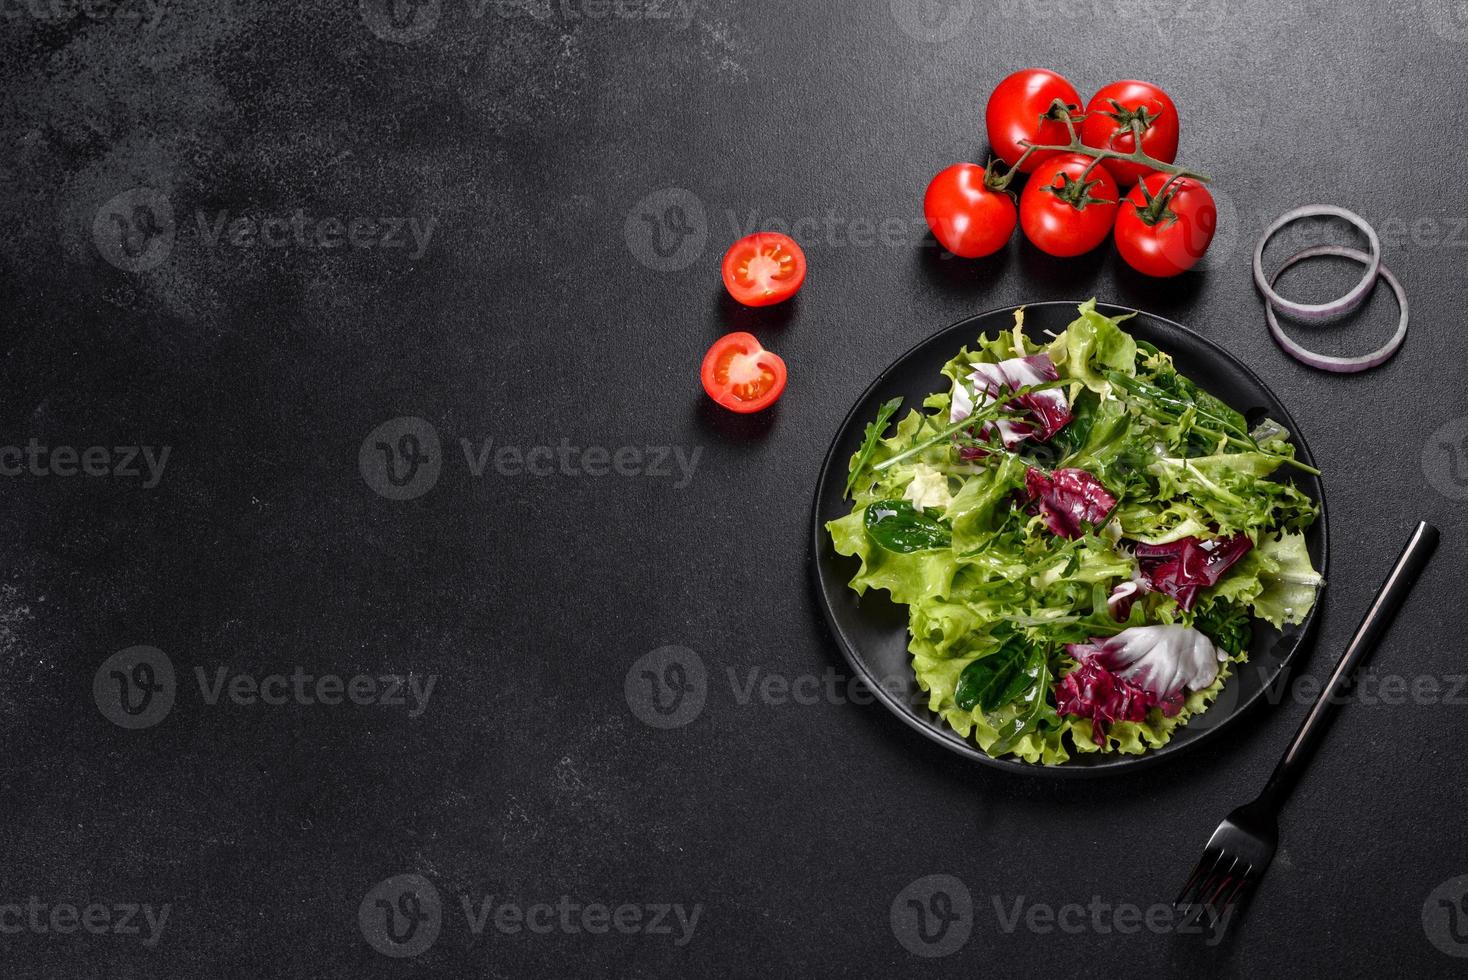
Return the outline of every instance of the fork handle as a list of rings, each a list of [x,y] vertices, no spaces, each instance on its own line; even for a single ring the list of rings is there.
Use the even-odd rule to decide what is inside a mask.
[[[1270,778],[1260,799],[1277,806],[1281,804],[1305,767],[1311,754],[1324,734],[1331,708],[1354,687],[1354,670],[1372,653],[1406,599],[1437,545],[1440,537],[1438,529],[1424,522],[1420,522],[1357,629],[1354,636],[1329,679]]]

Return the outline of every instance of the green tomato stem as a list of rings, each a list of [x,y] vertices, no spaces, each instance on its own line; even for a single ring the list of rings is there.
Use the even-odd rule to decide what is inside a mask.
[[[1094,158],[1091,168],[1101,161],[1109,159],[1134,163],[1177,178],[1190,178],[1205,184],[1211,182],[1211,178],[1195,171],[1156,159],[1141,149],[1142,122],[1134,118],[1131,123],[1135,146],[1132,152],[1124,153],[1109,149],[1100,149],[1084,145],[1077,134],[1069,108],[1062,100],[1056,99],[1050,109],[1066,124],[1070,140],[1069,145],[1039,144],[1025,144],[1026,148],[1014,165],[1003,175],[995,174],[988,184],[994,190],[1005,190],[1015,175],[1034,152],[1076,153]]]

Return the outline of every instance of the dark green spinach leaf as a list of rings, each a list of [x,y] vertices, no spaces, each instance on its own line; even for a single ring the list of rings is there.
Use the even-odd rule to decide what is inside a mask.
[[[955,694],[955,701],[961,710],[971,710],[976,706],[986,713],[993,711],[1021,696],[1034,680],[1025,674],[1032,652],[1028,643],[1021,635],[1015,635],[1005,642],[998,651],[976,660],[965,668],[960,675]]]
[[[1054,717],[1058,724],[1058,714],[1050,705],[1048,699],[1050,676],[1046,652],[1036,647],[1020,672],[1029,686],[1023,691],[1022,709],[1015,716],[999,727],[999,738],[988,750],[991,755],[998,756],[1011,752],[1022,738],[1039,728],[1048,718]]]
[[[902,554],[947,547],[951,544],[951,531],[936,518],[918,510],[907,500],[884,500],[869,504],[865,511],[864,522],[868,536],[880,547],[888,551]]]

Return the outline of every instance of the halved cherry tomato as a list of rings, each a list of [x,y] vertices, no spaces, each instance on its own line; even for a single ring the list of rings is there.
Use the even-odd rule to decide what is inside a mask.
[[[702,362],[701,379],[706,393],[721,406],[738,413],[753,413],[763,410],[779,399],[786,386],[788,368],[779,356],[762,348],[758,340],[748,332],[735,332],[721,338],[710,348]]]
[[[1023,141],[1033,144],[1063,145],[1070,142],[1064,121],[1044,118],[1057,98],[1079,115],[1081,102],[1078,92],[1063,76],[1045,69],[1030,68],[1015,72],[1000,82],[987,101],[985,117],[988,139],[994,154],[1012,167],[1024,152]],[[1034,153],[1026,161],[1020,172],[1031,173],[1053,151]]]
[[[1086,108],[1087,116],[1080,128],[1081,142],[1087,146],[1127,153],[1135,149],[1135,139],[1131,132],[1130,120],[1135,116],[1143,120],[1142,148],[1149,155],[1165,163],[1175,162],[1179,141],[1179,118],[1175,104],[1161,88],[1146,82],[1126,80],[1107,84],[1093,96]],[[1127,161],[1105,160],[1102,164],[1123,188],[1129,186],[1151,171],[1142,165]]]
[[[1175,276],[1195,266],[1209,247],[1215,233],[1218,219],[1216,204],[1207,189],[1196,181],[1180,179],[1173,184],[1165,211],[1156,223],[1148,224],[1144,217],[1148,208],[1148,201],[1143,195],[1143,186],[1154,199],[1170,179],[1163,173],[1151,173],[1129,193],[1116,220],[1115,239],[1119,253],[1128,264],[1143,274],[1158,277]]]
[[[976,258],[993,254],[1008,242],[1017,224],[1016,204],[1008,193],[991,189],[985,185],[985,169],[971,163],[959,163],[945,169],[932,180],[925,195],[924,211],[927,222],[937,240],[953,254],[966,258]]]
[[[758,232],[736,242],[725,255],[722,266],[723,281],[733,298],[747,306],[758,307],[772,305],[790,298],[801,288],[807,274],[807,260],[800,246],[788,236],[773,232]]]
[[[1076,256],[1092,250],[1104,240],[1114,225],[1118,209],[1118,188],[1113,178],[1100,166],[1092,167],[1093,159],[1077,152],[1051,157],[1031,176],[1020,197],[1020,223],[1027,237],[1042,251],[1058,257]],[[1088,171],[1081,194],[1081,177]]]

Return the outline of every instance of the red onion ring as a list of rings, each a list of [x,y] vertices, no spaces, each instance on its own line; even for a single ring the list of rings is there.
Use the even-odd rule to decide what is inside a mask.
[[[1377,281],[1380,264],[1380,243],[1377,234],[1370,224],[1353,212],[1333,205],[1319,205],[1298,208],[1284,214],[1266,229],[1256,248],[1253,259],[1253,272],[1256,285],[1264,295],[1267,309],[1275,308],[1294,318],[1304,321],[1319,321],[1352,312],[1363,303]],[[1282,297],[1273,288],[1273,283],[1278,280],[1279,272],[1267,279],[1263,270],[1263,254],[1268,241],[1286,225],[1307,217],[1337,217],[1347,221],[1361,231],[1369,243],[1370,254],[1361,260],[1367,265],[1362,279],[1348,292],[1336,300],[1322,304],[1303,304]]]
[[[1272,305],[1266,302],[1266,316],[1271,333],[1278,344],[1289,354],[1309,366],[1336,373],[1355,373],[1379,366],[1391,358],[1404,342],[1408,327],[1408,302],[1402,286],[1393,274],[1377,260],[1377,275],[1389,285],[1396,297],[1400,312],[1397,328],[1392,338],[1383,346],[1372,353],[1355,357],[1340,357],[1321,354],[1307,350],[1285,334],[1281,328]],[[1306,259],[1321,256],[1339,256],[1357,261],[1371,268],[1373,256],[1360,250],[1342,246],[1322,245],[1307,249],[1286,260],[1270,281],[1271,287],[1287,269]]]

